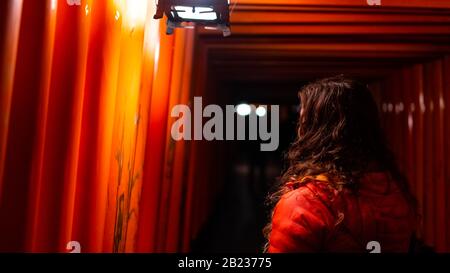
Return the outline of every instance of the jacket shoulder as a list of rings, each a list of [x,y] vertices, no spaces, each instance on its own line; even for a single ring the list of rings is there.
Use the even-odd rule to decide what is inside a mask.
[[[331,200],[327,199],[330,191],[315,182],[310,182],[299,187],[284,194],[276,205],[272,221],[272,231],[270,237],[270,245],[272,252],[290,252],[315,251],[322,246],[327,235],[334,226],[335,218],[330,208]]]

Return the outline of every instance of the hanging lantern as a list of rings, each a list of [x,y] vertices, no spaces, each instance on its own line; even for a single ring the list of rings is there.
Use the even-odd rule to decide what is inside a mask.
[[[229,0],[198,0],[194,1],[190,0],[157,0],[157,10],[154,19],[159,19],[163,18],[164,14],[167,16],[167,29],[166,33],[169,35],[173,33],[174,28],[182,28],[186,27],[186,22],[192,22],[206,27],[220,29],[223,33],[225,37],[231,35],[229,16]]]

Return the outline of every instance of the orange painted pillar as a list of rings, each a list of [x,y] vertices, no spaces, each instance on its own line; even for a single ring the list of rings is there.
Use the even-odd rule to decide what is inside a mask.
[[[144,165],[143,167],[144,171],[142,185],[142,190],[140,204],[139,225],[138,229],[136,251],[141,252],[152,252],[157,251],[157,245],[159,209],[161,202],[161,190],[162,186],[166,139],[167,120],[169,104],[169,98],[172,70],[174,37],[163,34],[165,31],[165,25],[160,25],[160,42],[158,50],[158,61],[155,65],[154,78],[150,103],[150,108],[148,124],[148,131]]]
[[[0,8],[1,24],[0,39],[0,64],[1,68],[0,81],[0,159],[0,200],[2,195],[2,186],[5,157],[6,157],[6,150],[12,95],[14,83],[14,79],[18,46],[19,37],[22,15],[23,0],[16,1],[2,1]]]
[[[41,167],[38,185],[36,212],[33,234],[33,251],[65,251],[71,228],[75,198],[76,180],[76,173],[78,162],[78,152],[80,135],[85,76],[86,72],[87,42],[90,20],[90,1],[83,1],[83,8],[68,5],[63,1],[59,1],[57,8],[56,30],[51,75],[51,81],[47,104],[47,111],[45,123],[45,139],[43,143],[43,153],[37,164]]]
[[[46,17],[50,9],[49,2],[24,1],[22,6],[22,1],[14,1],[11,7],[8,19],[8,32],[10,37],[4,47],[7,64],[2,64],[2,70],[8,65],[8,73],[3,74],[1,100],[2,121],[0,131],[1,146],[0,151],[2,156],[0,163],[3,173],[1,178],[0,217],[8,220],[1,223],[0,232],[5,235],[0,237],[0,251],[22,251],[26,249],[26,235],[30,224],[27,218],[28,212],[28,206],[32,204],[28,198],[27,194],[32,188],[30,182],[36,138],[40,131],[37,118],[40,107],[36,102],[40,100],[41,92],[41,86],[45,83],[46,72],[42,64],[45,60],[45,49],[46,43],[45,39]]]

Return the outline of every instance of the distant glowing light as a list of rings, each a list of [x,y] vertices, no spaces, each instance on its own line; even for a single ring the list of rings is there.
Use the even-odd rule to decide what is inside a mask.
[[[239,104],[236,109],[237,114],[241,116],[245,116],[250,115],[251,111],[251,106],[248,104]]]
[[[267,113],[267,109],[265,107],[261,106],[259,106],[256,110],[256,115],[260,117],[264,117]]]
[[[213,8],[207,7],[194,7],[196,8],[185,6],[175,6],[175,9],[178,16],[183,19],[188,20],[208,20],[210,21],[217,20],[217,16],[216,13]]]
[[[90,10],[89,6],[90,5],[86,4],[85,9],[86,16],[89,14]]]
[[[401,102],[395,105],[395,113],[398,114],[404,111],[404,104]]]
[[[117,9],[115,15],[115,19],[117,22],[120,18],[120,13]]]
[[[392,103],[389,103],[388,106],[388,112],[392,112],[394,109],[394,107]]]

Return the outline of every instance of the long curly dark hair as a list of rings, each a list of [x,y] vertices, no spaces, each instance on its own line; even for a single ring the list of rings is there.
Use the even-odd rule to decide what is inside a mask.
[[[285,156],[287,166],[275,190],[268,198],[269,205],[273,207],[279,200],[281,196],[289,190],[286,184],[293,181],[300,181],[303,177],[324,174],[329,178],[331,186],[341,190],[345,188],[357,191],[359,179],[366,173],[374,171],[385,171],[391,174],[392,178],[397,182],[411,204],[415,205],[414,199],[410,193],[407,181],[398,169],[393,155],[387,144],[381,127],[377,105],[370,91],[367,86],[355,80],[341,76],[323,79],[307,85],[299,92],[301,110],[297,128],[297,136]],[[267,239],[271,230],[270,221],[264,231]]]

